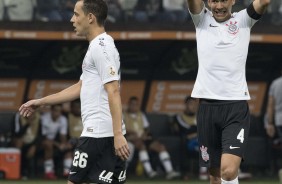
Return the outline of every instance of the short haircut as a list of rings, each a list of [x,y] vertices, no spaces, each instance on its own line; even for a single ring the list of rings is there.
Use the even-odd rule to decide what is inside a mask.
[[[108,12],[108,8],[107,3],[103,0],[77,0],[79,1],[83,1],[83,6],[82,8],[84,12],[84,14],[88,14],[91,13],[95,16],[97,20],[97,24],[100,26],[104,26],[107,16]]]
[[[137,102],[139,100],[138,97],[134,96],[132,96],[129,98],[129,102],[136,100]]]

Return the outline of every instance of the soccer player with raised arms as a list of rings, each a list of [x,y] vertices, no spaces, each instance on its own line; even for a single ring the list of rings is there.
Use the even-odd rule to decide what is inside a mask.
[[[189,11],[196,29],[196,33],[198,60],[199,64],[197,78],[191,96],[200,99],[200,103],[197,115],[199,145],[200,149],[200,166],[208,167],[210,178],[210,184],[238,184],[238,171],[241,161],[244,157],[244,153],[248,139],[248,135],[250,126],[250,114],[247,102],[250,98],[245,75],[245,69],[251,30],[252,26],[257,22],[265,11],[271,0],[254,0],[247,8],[235,13],[230,12],[236,0],[208,0],[209,10],[202,0],[187,0]]]

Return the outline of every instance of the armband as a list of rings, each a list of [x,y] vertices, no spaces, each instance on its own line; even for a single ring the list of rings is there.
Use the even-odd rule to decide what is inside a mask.
[[[247,8],[247,12],[250,17],[256,20],[259,20],[260,19],[262,15],[257,13],[254,8],[253,3],[251,3]]]

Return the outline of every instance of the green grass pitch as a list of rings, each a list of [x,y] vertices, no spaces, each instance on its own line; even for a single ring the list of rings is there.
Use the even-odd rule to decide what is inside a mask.
[[[130,179],[125,183],[128,184],[208,184],[209,182],[205,181],[187,180],[189,181],[177,180],[173,180],[169,181],[163,180],[136,180],[138,179],[130,180]],[[11,180],[0,180],[0,184],[65,184],[67,183],[66,180],[57,180],[53,181],[39,180],[19,180],[15,181]],[[274,181],[266,180],[252,180],[248,181],[241,181],[240,184],[279,184],[279,182],[278,180]]]

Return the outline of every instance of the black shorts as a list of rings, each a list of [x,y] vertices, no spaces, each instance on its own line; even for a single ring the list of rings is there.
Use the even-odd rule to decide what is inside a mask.
[[[70,181],[76,183],[81,183],[86,182],[106,184],[121,184],[125,183],[126,177],[126,168],[125,161],[121,160],[118,156],[115,155],[114,146],[114,137],[101,138],[81,137],[74,152],[74,156],[68,179]]]
[[[250,116],[248,104],[246,101],[232,101],[212,100],[208,100],[202,99],[201,98],[197,116],[197,120],[199,145],[199,156],[200,166],[205,167],[220,168],[221,156],[223,153],[227,153],[239,156],[239,157],[243,158],[247,143],[250,126]]]

